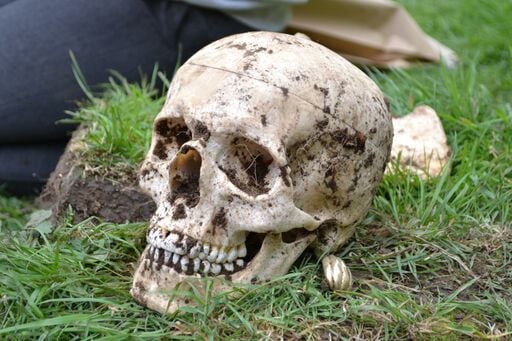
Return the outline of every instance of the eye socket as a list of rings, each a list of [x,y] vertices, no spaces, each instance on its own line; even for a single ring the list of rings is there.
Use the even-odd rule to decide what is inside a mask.
[[[236,187],[250,195],[255,196],[266,193],[271,189],[271,176],[269,176],[274,160],[266,148],[246,138],[238,137],[231,141],[226,151],[218,162],[218,167],[226,174],[229,179]]]
[[[191,139],[191,133],[183,118],[164,118],[155,122],[154,128],[155,136],[157,141],[153,151],[153,154],[162,160],[168,159],[169,155],[175,155],[178,151],[180,147]]]

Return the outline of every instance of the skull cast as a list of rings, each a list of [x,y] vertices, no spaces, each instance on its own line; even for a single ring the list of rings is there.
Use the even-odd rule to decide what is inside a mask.
[[[309,40],[279,33],[254,32],[231,36],[212,43],[195,54],[178,71],[171,84],[164,107],[155,119],[151,147],[141,168],[140,185],[156,201],[157,209],[150,222],[146,246],[135,273],[131,293],[137,301],[159,312],[172,312],[188,302],[169,293],[174,289],[189,290],[201,287],[200,277],[224,278],[239,283],[258,283],[286,273],[305,248],[311,247],[317,256],[327,256],[323,261],[327,281],[332,288],[347,288],[351,283],[350,272],[343,262],[333,255],[353,234],[355,224],[366,215],[389,156],[392,139],[392,123],[383,95],[374,82],[354,66],[332,51]]]

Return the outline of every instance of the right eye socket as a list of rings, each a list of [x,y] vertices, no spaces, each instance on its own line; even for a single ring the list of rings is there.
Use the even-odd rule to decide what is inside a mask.
[[[260,195],[268,192],[272,186],[272,176],[269,175],[274,160],[266,148],[246,138],[240,137],[236,137],[231,143],[221,158],[218,162],[218,166],[227,176],[234,185],[241,190],[252,196]]]
[[[157,141],[153,151],[153,154],[161,160],[165,160],[176,154],[181,146],[191,139],[191,132],[182,118],[164,118],[155,122],[154,127],[154,134]]]

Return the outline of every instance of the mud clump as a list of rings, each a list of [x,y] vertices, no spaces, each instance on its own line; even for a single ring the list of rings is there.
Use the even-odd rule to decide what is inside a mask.
[[[333,132],[332,135],[333,139],[344,146],[344,147],[348,149],[353,149],[357,153],[362,154],[365,150],[366,140],[366,136],[361,132],[357,131],[353,134],[349,133],[347,128],[343,128],[345,129],[340,129]]]
[[[100,175],[92,175],[86,172],[81,164],[78,146],[82,146],[85,130],[82,126],[74,134],[58,163],[56,168],[50,177],[43,191],[37,201],[42,208],[51,209],[54,221],[58,221],[67,216],[70,207],[73,211],[73,222],[77,223],[93,216],[114,223],[120,223],[140,221],[149,221],[156,209],[156,206],[151,197],[146,194],[138,187],[137,178],[137,170],[133,168],[133,174],[126,174],[114,181]]]

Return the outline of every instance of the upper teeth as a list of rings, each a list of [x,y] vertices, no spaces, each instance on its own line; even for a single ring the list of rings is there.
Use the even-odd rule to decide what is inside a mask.
[[[186,236],[171,232],[166,235],[161,229],[152,229],[148,231],[147,240],[150,246],[147,253],[147,257],[150,262],[156,262],[159,267],[164,263],[179,272],[186,272],[187,274],[200,273],[206,274],[209,273],[216,275],[222,273],[232,273],[239,270],[244,267],[245,263],[243,259],[247,254],[247,250],[244,243],[230,247],[223,247],[211,245],[207,243],[202,244],[198,241]]]
[[[215,262],[216,259],[219,251],[217,247],[213,247],[210,252],[211,253],[207,256],[207,260],[211,262]]]
[[[233,262],[237,257],[237,253],[238,249],[237,247],[233,247],[229,252],[226,259],[228,263],[229,262]]]
[[[247,254],[247,250],[245,244],[240,244],[237,249],[237,254],[239,258],[242,258],[246,256]]]

